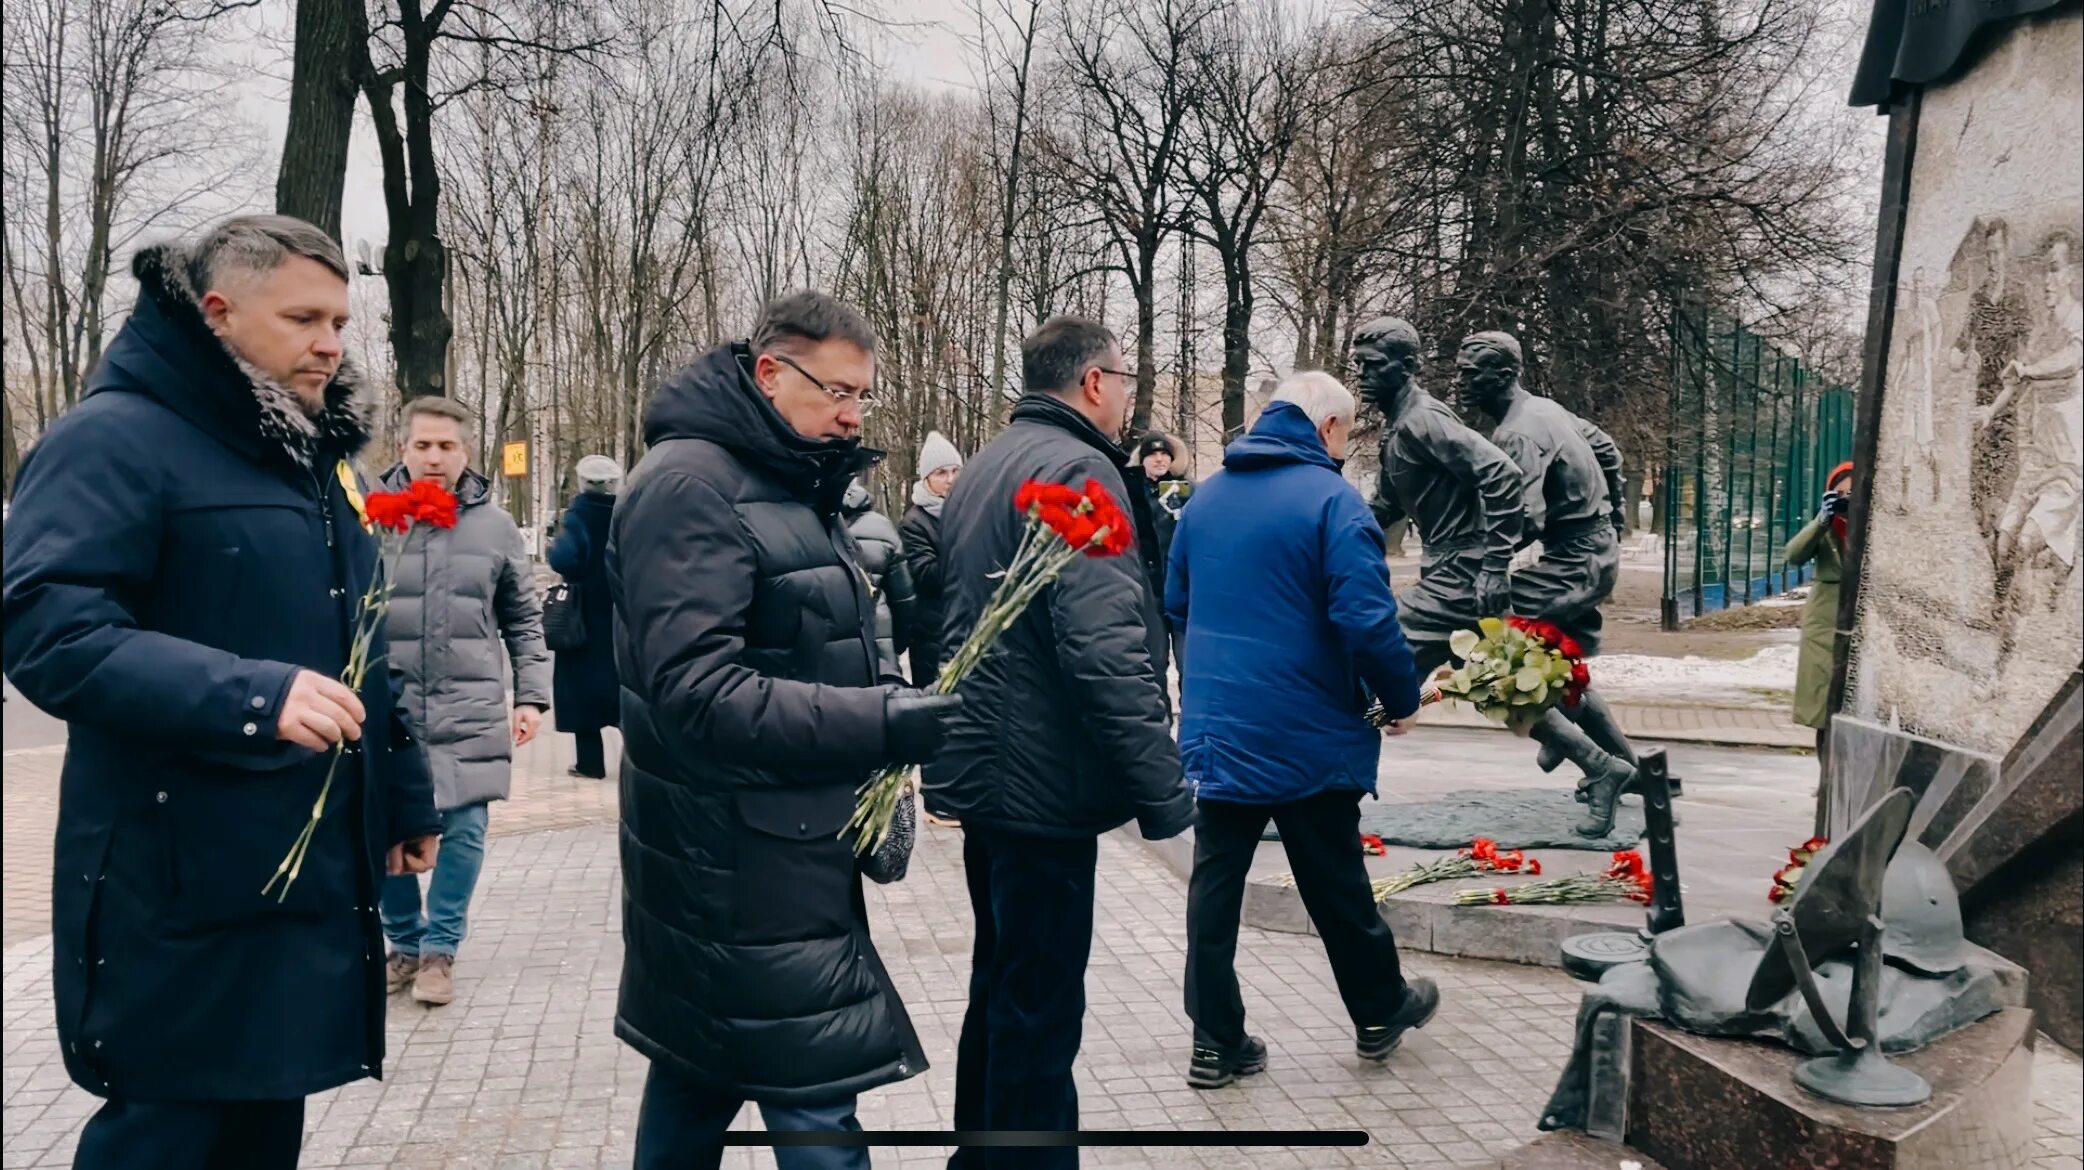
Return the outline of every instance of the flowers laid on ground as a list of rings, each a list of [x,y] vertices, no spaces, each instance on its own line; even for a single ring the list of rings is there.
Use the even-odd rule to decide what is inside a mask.
[[[1134,542],[1134,524],[1101,483],[1089,479],[1082,490],[1055,483],[1029,480],[1016,491],[1013,505],[1028,521],[1011,563],[1005,568],[973,631],[943,668],[932,692],[951,694],[992,649],[998,639],[1034,599],[1079,556],[1108,557],[1124,554]],[[859,789],[856,808],[845,829],[856,834],[855,849],[866,856],[885,840],[912,769],[901,765],[877,774]]]
[[[1454,904],[1459,906],[1557,904],[1600,902],[1620,898],[1647,903],[1652,899],[1653,879],[1639,852],[1629,850],[1612,853],[1610,867],[1602,873],[1574,875],[1490,890],[1469,890],[1456,893]]]
[[[1450,637],[1450,648],[1463,664],[1442,676],[1437,686],[1442,695],[1471,703],[1484,715],[1524,733],[1541,713],[1559,701],[1574,707],[1591,680],[1579,644],[1553,623],[1516,617],[1481,619],[1478,630],[1459,630]]]
[[[1794,895],[1798,882],[1811,859],[1828,844],[1828,839],[1821,837],[1813,837],[1790,850],[1789,861],[1773,874],[1773,884],[1768,900],[1777,905]]]
[[[1458,851],[1455,855],[1416,864],[1400,873],[1375,879],[1371,884],[1377,902],[1419,885],[1471,877],[1487,872],[1539,875],[1543,870],[1538,859],[1526,857],[1521,850],[1501,851],[1491,838],[1477,838],[1469,848]],[[1363,853],[1380,856],[1386,852],[1379,837],[1362,835]],[[1292,873],[1283,873],[1271,880],[1277,885],[1292,888],[1296,882]]]
[[[365,526],[377,531],[380,545],[376,563],[371,568],[368,585],[359,600],[348,661],[340,677],[344,684],[359,693],[370,669],[377,664],[370,656],[375,636],[388,609],[392,590],[385,569],[385,557],[400,552],[416,527],[453,528],[457,521],[458,499],[439,483],[417,479],[404,491],[370,493],[364,500],[354,485],[353,473],[342,463],[338,475]],[[323,813],[342,758],[349,749],[345,739],[336,747],[306,824],[262,891],[263,897],[274,891],[281,902],[298,876]]]

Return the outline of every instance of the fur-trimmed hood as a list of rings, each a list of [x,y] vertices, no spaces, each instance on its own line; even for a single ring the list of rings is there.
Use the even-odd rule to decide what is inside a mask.
[[[345,357],[325,393],[326,406],[316,418],[306,414],[295,391],[270,378],[234,352],[208,327],[190,273],[190,249],[176,243],[141,248],[131,266],[141,288],[136,307],[91,380],[87,393],[122,389],[149,395],[252,457],[310,470],[356,454],[371,438],[371,426],[358,368]]]

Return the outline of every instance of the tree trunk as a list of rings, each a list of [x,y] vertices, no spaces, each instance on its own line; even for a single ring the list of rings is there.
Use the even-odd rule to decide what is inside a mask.
[[[429,88],[431,48],[438,28],[422,21],[416,3],[401,8],[405,47],[403,67],[392,77],[376,75],[368,59],[366,42],[358,51],[357,68],[364,80],[381,156],[389,237],[385,249],[385,276],[391,308],[390,338],[394,354],[397,386],[405,399],[447,393],[447,352],[453,331],[442,293],[447,275],[447,255],[438,233],[440,182],[432,139],[433,103]],[[391,102],[394,87],[403,87],[403,124]]]
[[[0,391],[0,495],[11,496],[14,479],[20,460],[20,455],[17,441],[10,394]]]
[[[1224,440],[1226,444],[1244,432],[1245,423],[1246,382],[1249,374],[1250,346],[1249,334],[1253,312],[1253,299],[1248,284],[1249,276],[1236,261],[1225,258],[1225,299],[1222,409]]]
[[[1156,373],[1155,332],[1155,263],[1159,240],[1155,232],[1147,232],[1138,242],[1138,265],[1130,275],[1137,306],[1136,359],[1136,385],[1133,413],[1129,431],[1129,436],[1141,436],[1150,429],[1154,408]]]
[[[1018,222],[1018,194],[1022,167],[1028,82],[1041,0],[1031,0],[1020,65],[1015,77],[1013,122],[1010,154],[1007,163],[1000,229],[993,342],[992,386],[994,394],[993,417],[1001,425],[1010,416],[1011,400],[1006,393],[1006,336],[1009,323],[1013,259],[1013,243]]]
[[[275,194],[277,212],[307,220],[340,240],[344,187],[357,93],[356,72],[357,49],[367,37],[363,0],[297,0],[292,84],[288,122]]]

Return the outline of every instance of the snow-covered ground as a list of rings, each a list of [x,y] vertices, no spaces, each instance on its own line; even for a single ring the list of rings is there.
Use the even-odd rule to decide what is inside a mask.
[[[1722,706],[1781,706],[1788,703],[1796,681],[1797,645],[1768,645],[1747,658],[1734,660],[1691,656],[1676,658],[1639,655],[1603,655],[1591,661],[1594,683],[1611,700],[1672,705],[1704,703]]]

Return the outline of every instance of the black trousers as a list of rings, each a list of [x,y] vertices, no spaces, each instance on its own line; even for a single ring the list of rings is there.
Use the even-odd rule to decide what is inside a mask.
[[[1084,983],[1093,934],[1097,847],[1096,838],[1043,838],[964,827],[964,863],[976,928],[968,1006],[958,1045],[953,1122],[957,1130],[1071,1131],[1078,1129],[1078,1100],[1072,1069],[1080,1046],[1086,1001]],[[959,1150],[948,1162],[952,1170],[1076,1167],[1077,1149],[970,1149]]]
[[[575,766],[578,771],[590,777],[604,778],[606,774],[605,745],[601,728],[573,732],[575,743]]]
[[[1307,913],[1323,941],[1342,1000],[1356,1026],[1384,1025],[1402,1004],[1406,991],[1395,941],[1374,900],[1359,840],[1358,807],[1361,792],[1331,791],[1283,805],[1246,805],[1204,800],[1197,805],[1194,866],[1188,894],[1188,951],[1185,991],[1186,1012],[1195,1025],[1196,1043],[1233,1048],[1245,1039],[1245,1016],[1235,966],[1241,911],[1250,865],[1268,819],[1277,827]]]
[[[181,1103],[141,1103],[110,1099],[86,1122],[75,1152],[73,1170],[295,1170],[302,1146],[305,1101],[297,1100]]]

